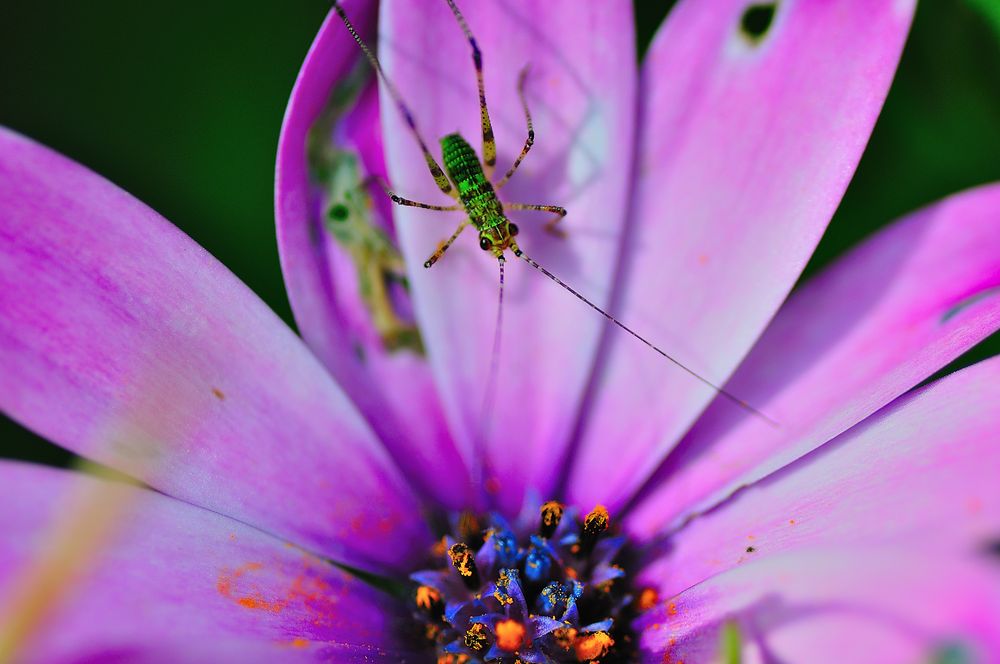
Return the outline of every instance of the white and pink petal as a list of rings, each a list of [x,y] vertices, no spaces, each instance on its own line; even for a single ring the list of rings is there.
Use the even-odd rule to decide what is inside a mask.
[[[903,219],[855,249],[797,291],[783,307],[727,386],[781,422],[778,427],[738,412],[725,403],[714,403],[670,455],[629,517],[630,530],[646,537],[722,500],[740,486],[754,482],[842,433],[921,381],[1000,328],[1000,185],[990,185],[957,194]]]
[[[275,210],[279,253],[291,305],[305,342],[324,363],[393,455],[406,460],[408,478],[421,492],[450,507],[464,506],[472,497],[468,489],[467,472],[451,438],[427,362],[410,348],[388,350],[361,295],[357,265],[349,250],[327,228],[324,198],[331,184],[317,180],[318,165],[309,160],[330,151],[351,155],[358,163],[357,178],[385,177],[377,88],[358,47],[334,11],[330,12],[311,46],[290,97],[281,131],[276,165]],[[348,2],[342,4],[361,36],[371,42],[376,32],[378,2]],[[366,190],[372,196],[371,223],[392,235],[391,224],[385,229],[391,204],[378,185],[373,183]],[[336,112],[332,128],[328,115]],[[367,81],[358,72],[369,74]]]
[[[265,653],[284,661],[320,661],[332,652],[345,653],[359,661],[380,654],[391,656],[415,651],[397,629],[408,619],[404,606],[319,557],[243,523],[142,488],[70,471],[3,461],[0,470],[0,631],[7,639],[0,639],[14,660],[34,663],[96,660],[165,662],[171,653],[180,661],[194,661],[196,656],[261,659]],[[23,629],[13,634],[6,629],[17,624]],[[23,620],[29,613],[38,620]]]
[[[889,87],[911,20],[914,2],[797,2],[753,3],[742,0],[707,3],[690,0],[675,6],[656,38],[642,68],[634,197],[615,314],[714,383],[723,384],[756,340],[797,279],[836,208],[863,151]],[[716,393],[620,331],[611,329],[595,387],[596,396],[587,409],[577,462],[569,484],[571,499],[584,505],[602,501],[615,510],[649,476]]]
[[[837,438],[776,473],[743,489],[714,509],[695,518],[661,542],[664,554],[643,567],[642,584],[654,584],[664,596],[673,595],[714,575],[782,552],[843,546],[894,545],[904,552],[917,551],[930,555],[964,556],[987,550],[1000,535],[1000,483],[996,482],[1000,454],[995,443],[1000,436],[1000,358],[994,358],[960,371],[900,399]]]
[[[824,550],[781,555],[757,562],[710,579],[669,598],[638,620],[642,661],[668,663],[722,661],[724,630],[735,629],[739,637],[741,661],[749,664],[787,662],[874,664],[906,664],[925,661],[993,662],[1000,649],[1000,572],[995,562],[977,558],[928,555],[912,549],[837,547]]]
[[[507,202],[560,205],[569,209],[562,240],[542,232],[547,215],[531,212],[511,213],[521,230],[518,243],[525,252],[600,304],[607,304],[625,221],[633,154],[636,77],[632,2],[582,3],[562,0],[540,3],[520,0],[508,3],[460,3],[483,55],[486,91],[499,153],[496,170],[502,176],[524,145],[528,130],[517,92],[518,74],[527,67],[526,96],[535,124],[535,146],[500,197]],[[502,340],[493,404],[483,405],[490,377],[498,282],[498,262],[480,249],[473,230],[467,230],[440,262],[428,271],[420,265],[458,225],[463,215],[402,208],[396,210],[397,228],[410,273],[416,310],[452,429],[466,458],[486,458],[496,481],[486,485],[501,492],[495,497],[510,514],[516,512],[529,486],[545,496],[553,489],[589,376],[604,319],[509,252]],[[439,155],[437,139],[458,130],[478,152],[481,143],[480,118],[471,48],[446,4],[419,0],[388,0],[382,4],[380,58],[400,90],[432,152]],[[383,93],[382,116],[391,183],[400,195],[437,205],[453,202],[436,188],[416,144],[391,101]]]
[[[200,247],[148,207],[82,166],[9,130],[0,129],[0,384],[0,409],[13,419],[70,450],[123,471],[168,494],[239,519],[344,562],[371,567],[406,566],[406,555],[421,555],[419,543],[430,540],[411,489],[357,410],[295,335],[252,292]],[[398,550],[401,540],[416,543],[412,549]]]

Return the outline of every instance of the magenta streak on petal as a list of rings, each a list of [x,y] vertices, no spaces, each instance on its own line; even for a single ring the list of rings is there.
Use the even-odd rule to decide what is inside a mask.
[[[729,383],[731,390],[762,406],[782,423],[780,430],[739,415],[726,404],[714,404],[668,458],[629,520],[629,528],[644,538],[691,513],[710,506],[741,485],[751,483],[845,431],[964,352],[1000,326],[1000,184],[960,193],[901,221],[860,246],[791,297]]]
[[[161,491],[266,529],[340,561],[366,566],[407,567],[407,556],[420,555],[429,537],[407,484],[357,411],[299,339],[246,287],[201,248],[141,202],[79,165],[9,130],[0,130],[0,373],[0,408],[14,419],[60,445],[142,479]],[[413,547],[400,551],[399,541],[411,542]]]
[[[936,658],[948,646],[961,649],[971,662],[994,662],[1000,649],[1000,595],[995,566],[974,557],[928,555],[912,548],[864,547],[834,548],[787,554],[756,562],[710,579],[667,600],[639,620],[641,659],[645,662],[720,662],[721,629],[729,622],[738,626],[744,648],[742,661],[874,664],[943,661]]]
[[[535,146],[500,198],[509,202],[564,205],[570,212],[564,223],[565,240],[541,232],[547,215],[529,212],[511,214],[522,231],[517,240],[524,251],[600,304],[606,304],[623,226],[633,144],[635,64],[631,2],[583,3],[559,0],[541,3],[520,0],[512,3],[460,2],[482,51],[488,100],[499,151],[498,172],[504,173],[525,143],[526,125],[516,91],[519,71],[528,65],[527,96],[535,122]],[[482,430],[489,433],[485,448],[500,482],[498,499],[507,513],[516,512],[527,487],[547,495],[559,477],[555,464],[562,459],[589,374],[603,318],[509,253],[502,350],[492,422],[483,422],[483,396],[487,388],[497,297],[497,262],[479,249],[474,229],[466,231],[438,264],[426,271],[421,264],[461,221],[461,213],[438,213],[401,208],[395,211],[403,251],[410,265],[415,304],[448,416],[464,454],[474,456]],[[434,154],[440,155],[439,137],[458,130],[478,152],[482,141],[471,49],[445,3],[397,0],[383,4],[380,53]],[[447,206],[452,200],[437,190],[416,146],[383,89],[382,114],[390,179],[402,196]]]
[[[674,9],[656,40],[643,66],[634,215],[623,262],[622,300],[613,310],[619,317],[716,384],[723,383],[752,345],[793,285],[835,209],[859,159],[886,94],[911,20],[912,2],[779,2],[770,32],[755,46],[740,33],[741,16],[749,2],[730,0],[721,3],[682,2]],[[638,488],[715,394],[708,388],[613,328],[581,444],[581,454],[568,486],[571,499],[584,504],[602,501],[615,510]]]
[[[983,549],[1000,535],[1000,484],[997,480],[1000,452],[995,444],[1000,435],[1000,358],[994,358],[949,376],[891,404],[846,433],[767,478],[742,491],[712,511],[698,517],[670,537],[666,553],[643,570],[643,582],[656,584],[667,597],[715,574],[783,551],[888,542],[913,551],[969,554]]]
[[[279,250],[290,301],[304,339],[349,394],[393,456],[408,469],[408,477],[421,491],[454,508],[468,501],[467,473],[450,437],[426,361],[407,352],[388,355],[371,329],[359,334],[359,323],[370,319],[359,296],[355,271],[348,255],[324,229],[318,202],[321,191],[309,180],[305,144],[309,129],[324,109],[332,90],[360,59],[360,51],[335,13],[331,11],[317,36],[302,67],[287,108],[279,144],[276,172],[275,204]],[[385,175],[376,104],[347,117],[337,136],[346,146],[358,149],[367,173]],[[374,34],[377,2],[345,2],[345,9],[365,38]],[[372,189],[377,211],[388,211],[388,202],[378,186]],[[355,344],[363,342],[365,361],[359,361]]]
[[[80,559],[75,584],[60,595],[41,632],[27,645],[28,662],[77,661],[89,654],[133,661],[125,656],[159,642],[189,645],[178,654],[240,652],[253,640],[279,660],[298,657],[305,650],[313,662],[329,647],[356,646],[371,656],[401,647],[392,630],[408,614],[403,606],[323,560],[240,522],[141,488],[117,487],[79,473],[20,463],[0,462],[0,616],[7,608],[34,564],[49,555],[54,536],[65,526],[64,518],[100,491],[117,491],[124,508],[103,543],[86,559]]]

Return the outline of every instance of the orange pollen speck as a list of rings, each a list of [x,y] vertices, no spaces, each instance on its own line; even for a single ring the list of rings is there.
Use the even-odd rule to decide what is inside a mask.
[[[574,648],[576,656],[579,661],[589,661],[605,656],[614,642],[608,633],[603,631],[579,636],[574,643]]]
[[[524,626],[518,621],[511,619],[506,619],[497,622],[494,628],[497,646],[502,650],[506,652],[514,652],[520,649],[524,644],[526,633]]]
[[[601,533],[608,529],[610,521],[610,516],[608,510],[602,505],[597,505],[586,517],[584,521],[584,530],[587,532]]]
[[[574,628],[559,628],[552,631],[556,644],[564,650],[568,650],[572,646],[577,634],[577,630]]]
[[[641,611],[646,611],[651,609],[658,603],[659,597],[657,592],[655,589],[647,587],[648,588],[643,589],[638,600],[638,609]]]
[[[434,604],[440,602],[441,598],[440,592],[431,587],[422,585],[417,588],[416,595],[416,603],[418,607],[426,610],[430,610]]]
[[[470,657],[465,654],[443,654],[438,657],[437,664],[466,664],[470,661]]]

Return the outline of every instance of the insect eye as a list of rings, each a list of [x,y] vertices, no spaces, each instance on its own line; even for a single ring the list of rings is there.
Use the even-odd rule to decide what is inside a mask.
[[[485,251],[491,249],[493,244],[490,238],[486,236],[480,236],[480,240],[479,245],[481,249]]]
[[[519,228],[516,224],[512,223],[508,223],[508,232],[510,236],[516,236],[519,232]]]
[[[338,203],[332,206],[329,210],[328,214],[331,219],[335,221],[344,221],[348,216],[348,210],[346,206]]]

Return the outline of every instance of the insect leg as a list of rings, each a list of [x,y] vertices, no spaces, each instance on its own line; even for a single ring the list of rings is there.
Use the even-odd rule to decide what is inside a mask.
[[[534,132],[532,120],[524,91],[525,82],[528,71],[527,65],[520,71],[518,82],[518,92],[527,123],[527,138],[523,147],[519,155],[515,160],[513,164],[496,186],[498,190],[508,182],[530,150],[533,145],[534,139]]]
[[[385,181],[380,177],[374,177],[392,202],[399,205],[439,211],[454,211],[464,209],[460,203],[449,206],[442,206],[414,201],[400,196],[390,189]]]
[[[503,206],[505,210],[528,210],[550,212],[556,215],[544,225],[544,230],[558,236],[563,237],[566,233],[557,225],[567,214],[567,210],[561,206],[512,203],[504,203]]]
[[[437,249],[424,264],[424,268],[429,268],[440,259],[447,250],[457,238],[462,231],[469,225],[469,219],[464,219],[452,235],[445,241],[441,243]]]
[[[334,9],[384,84],[386,89],[394,101],[410,132],[420,147],[429,170],[439,189],[444,193],[457,200],[458,194],[454,190],[450,182],[438,163],[429,150],[417,127],[412,113],[403,101],[401,96],[395,86],[385,74],[378,60],[370,49],[361,38],[339,3],[335,0],[333,4]]]
[[[483,156],[484,173],[487,179],[491,179],[496,162],[496,143],[487,105],[485,94],[481,51],[463,16],[453,0],[446,0],[472,49],[473,59],[476,72],[480,107],[483,144]]]

